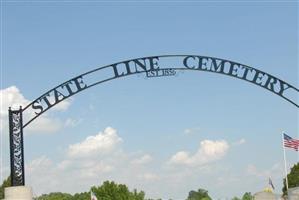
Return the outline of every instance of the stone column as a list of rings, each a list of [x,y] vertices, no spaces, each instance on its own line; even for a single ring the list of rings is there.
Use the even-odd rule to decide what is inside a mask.
[[[6,187],[4,192],[5,196],[5,199],[3,200],[32,200],[33,198],[32,191],[31,187],[23,186],[15,186],[13,187]]]

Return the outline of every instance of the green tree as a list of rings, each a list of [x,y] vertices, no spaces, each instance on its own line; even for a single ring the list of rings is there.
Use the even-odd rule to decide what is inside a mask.
[[[208,191],[200,188],[201,189],[196,190],[198,191],[193,191],[193,190],[189,192],[187,200],[212,200],[210,196],[208,195]]]
[[[242,200],[253,200],[253,197],[251,193],[249,192],[247,192],[243,195]]]
[[[144,200],[145,194],[143,191],[138,192],[136,189],[131,192],[126,185],[120,184],[118,184],[114,182],[105,181],[101,186],[95,187],[95,186],[91,188],[91,189],[95,195],[96,195],[98,200]],[[73,195],[65,193],[55,192],[57,193],[44,194],[34,199],[37,200],[90,200],[90,192],[77,193]]]
[[[289,188],[298,187],[299,185],[299,161],[298,163],[294,165],[291,169],[290,173],[287,175],[288,179],[288,184]],[[283,183],[284,185],[282,191],[283,191],[283,195],[287,195],[286,186],[286,181],[284,178]]]
[[[72,200],[73,198],[73,196],[71,194],[58,192],[54,192],[49,194],[44,194],[36,198],[36,200]]]
[[[89,192],[86,192],[82,193],[76,193],[74,196],[73,194],[72,200],[90,200],[90,193]]]
[[[99,200],[144,200],[145,194],[143,191],[139,192],[136,190],[135,190],[132,192],[130,192],[127,186],[123,184],[118,184],[114,182],[105,181],[100,187],[92,187],[92,191],[94,192],[98,199]]]
[[[237,197],[233,197],[232,200],[241,200],[241,199]]]
[[[4,199],[4,188],[6,187],[10,187],[11,185],[11,177],[10,176],[6,179],[5,179],[0,187],[0,199]]]

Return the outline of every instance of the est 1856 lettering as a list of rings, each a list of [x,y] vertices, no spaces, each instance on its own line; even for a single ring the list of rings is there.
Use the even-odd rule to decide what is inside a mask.
[[[146,77],[150,78],[153,77],[171,76],[177,75],[176,74],[176,73],[175,69],[168,68],[170,69],[162,69],[147,71],[146,73]]]

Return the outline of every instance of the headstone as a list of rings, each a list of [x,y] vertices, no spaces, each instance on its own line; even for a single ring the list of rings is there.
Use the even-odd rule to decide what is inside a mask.
[[[271,192],[263,191],[261,192],[255,193],[254,196],[254,200],[277,200],[276,195]]]
[[[288,191],[288,200],[299,200],[299,187],[295,187],[297,188],[290,188]]]
[[[5,190],[5,199],[3,200],[32,200],[32,191],[31,187],[23,186],[15,186],[13,187],[6,187]]]

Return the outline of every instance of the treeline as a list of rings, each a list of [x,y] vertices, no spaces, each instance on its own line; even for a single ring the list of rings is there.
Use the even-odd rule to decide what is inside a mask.
[[[105,181],[101,186],[97,187],[92,187],[91,190],[94,193],[98,200],[155,200],[153,199],[146,199],[144,191],[137,191],[135,188],[133,191],[129,191],[128,187],[126,185],[108,181]],[[35,198],[35,200],[90,200],[91,196],[90,191],[87,192],[79,193],[72,195],[67,193],[63,193],[57,192],[55,193],[45,194]],[[209,195],[207,190],[201,189],[196,190],[198,191],[190,191],[186,200],[213,200]],[[235,197],[231,200],[252,200],[253,196],[249,193],[245,193],[242,198]],[[160,198],[156,200],[161,200]]]
[[[131,192],[126,185],[122,184],[118,184],[112,181],[106,181],[100,186],[95,186],[90,189],[96,196],[98,200],[155,200],[153,199],[146,199],[144,191],[138,191],[135,189]],[[33,199],[38,200],[90,200],[91,196],[90,195],[90,190],[82,193],[77,193],[73,195],[66,193],[56,192],[48,194],[44,194]],[[289,188],[299,187],[299,162],[292,167],[288,176],[288,180]],[[187,200],[213,200],[209,195],[207,190],[201,189],[196,190],[198,191],[190,191],[186,199]],[[9,176],[2,184],[0,187],[0,199],[4,199],[4,188],[9,187],[11,181]],[[252,193],[247,192],[241,197],[233,197],[232,200],[252,200],[253,198]],[[284,186],[282,190],[283,192],[283,196],[286,197],[286,183],[284,178]],[[161,200],[160,198],[156,200]]]
[[[155,199],[146,199],[145,196],[145,192],[136,190],[130,191],[126,185],[122,184],[118,184],[112,181],[105,181],[102,185],[97,187],[95,186],[90,189],[94,193],[98,200],[155,200]],[[34,200],[91,200],[91,195],[90,191],[86,191],[88,192],[77,193],[73,195],[67,193],[57,192],[53,192],[48,194],[44,194],[40,196],[34,198]],[[190,191],[186,200],[213,200],[209,195],[207,190],[201,189],[196,190],[198,191]],[[4,199],[4,188],[10,186],[10,177],[8,177],[3,183],[0,188],[0,199]],[[249,193],[245,193],[241,199],[235,197],[231,200],[251,200],[253,196]],[[156,199],[156,200],[162,200],[160,199]]]
[[[122,184],[118,184],[112,181],[105,181],[101,186],[95,187],[95,186],[90,189],[94,193],[98,200],[145,200],[145,193],[142,191],[137,191],[135,188],[133,191],[129,191],[128,187],[126,185]],[[56,193],[44,194],[38,197],[34,198],[36,200],[91,200],[91,195],[89,190],[88,192],[78,193],[77,193],[73,195],[67,193],[63,193],[57,192]]]
[[[189,192],[189,194],[187,200],[212,200],[212,199],[209,195],[207,190],[201,189],[196,190],[198,191],[193,191],[193,190]],[[253,196],[250,192],[246,192],[242,197],[243,198],[233,197],[232,200],[253,200]]]

